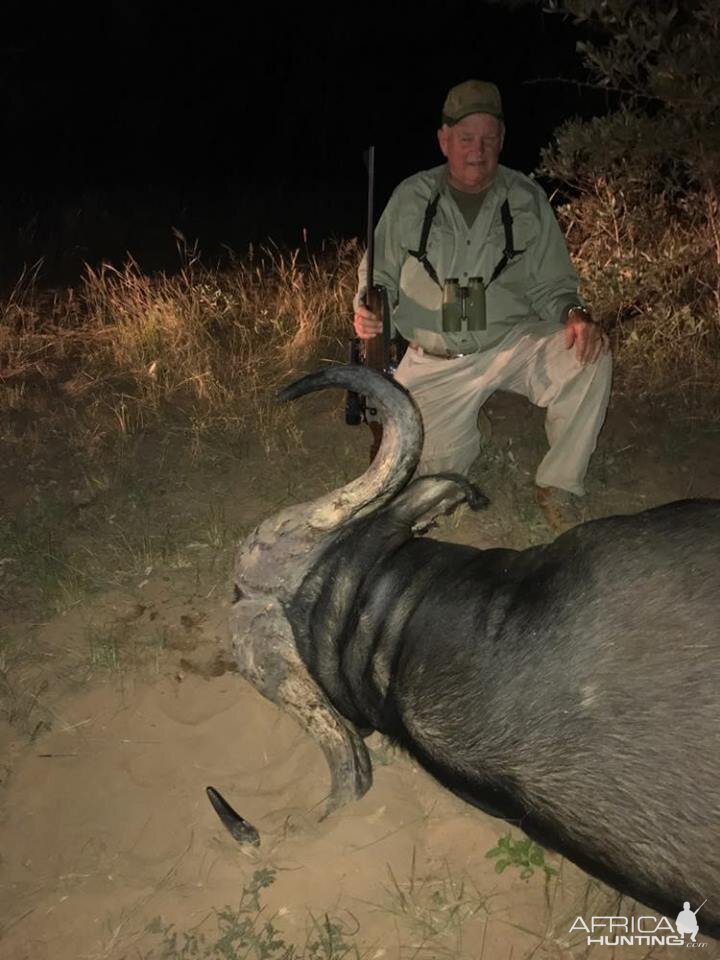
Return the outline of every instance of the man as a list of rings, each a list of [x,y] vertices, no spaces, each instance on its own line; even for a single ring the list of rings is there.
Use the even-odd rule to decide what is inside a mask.
[[[692,943],[696,942],[699,926],[696,915],[700,908],[694,911],[690,909],[690,903],[686,900],[683,904],[683,909],[678,915],[676,919],[676,925],[677,933],[684,938],[686,934],[690,934]]]
[[[583,480],[605,416],[611,384],[611,360],[607,340],[577,292],[578,279],[554,213],[541,187],[526,176],[499,164],[505,129],[500,94],[494,84],[470,80],[452,88],[445,99],[438,139],[446,164],[411,176],[395,189],[376,227],[374,283],[387,288],[393,325],[410,344],[394,376],[413,396],[423,417],[425,441],[418,473],[466,472],[479,454],[478,414],[485,400],[498,388],[522,394],[546,410],[546,432],[550,448],[536,471],[536,498],[549,526],[557,533],[577,521],[576,497],[584,496]],[[366,262],[364,257],[359,268],[359,288],[354,300],[354,329],[359,338],[368,339],[381,332],[380,320],[365,307]]]

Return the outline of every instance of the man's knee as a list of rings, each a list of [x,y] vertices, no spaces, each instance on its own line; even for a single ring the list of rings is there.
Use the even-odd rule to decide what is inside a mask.
[[[611,351],[606,347],[602,349],[596,361],[592,363],[584,364],[577,359],[576,346],[575,344],[569,347],[566,345],[564,328],[557,331],[547,336],[545,340],[543,349],[550,355],[557,359],[563,360],[570,364],[579,368],[588,367],[593,367],[604,362],[612,363]]]
[[[598,389],[603,393],[608,393],[612,379],[613,359],[609,349],[604,349],[594,362],[582,363],[577,359],[575,346],[566,347],[564,332],[562,330],[549,337],[541,353],[544,359],[543,370],[537,372],[541,380],[546,380],[547,387],[552,383],[558,388],[570,383],[581,381],[590,382],[594,389]]]
[[[604,403],[608,402],[612,383],[613,363],[612,355],[609,349],[603,351],[599,357],[591,364],[585,365],[590,369],[589,374],[593,380],[593,386],[604,399]]]

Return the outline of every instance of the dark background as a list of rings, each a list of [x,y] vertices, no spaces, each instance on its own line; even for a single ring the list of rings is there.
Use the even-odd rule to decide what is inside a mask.
[[[365,147],[376,145],[378,212],[399,179],[443,161],[435,140],[441,106],[449,87],[469,77],[494,80],[502,91],[508,131],[502,163],[530,172],[555,128],[567,117],[596,115],[608,109],[603,96],[576,82],[586,79],[574,46],[583,37],[568,18],[545,14],[538,3],[463,2],[318,6],[258,2],[245,6],[214,2],[170,3],[135,0],[97,0],[93,3],[5,3],[0,75],[4,167],[0,197],[5,278],[42,256],[42,277],[49,281],[70,280],[88,262],[107,258],[118,264],[130,251],[145,269],[170,269],[179,262],[172,227],[199,244],[206,260],[218,260],[227,246],[241,253],[248,243],[272,240],[282,245],[318,244],[325,238],[362,235],[365,230]]]

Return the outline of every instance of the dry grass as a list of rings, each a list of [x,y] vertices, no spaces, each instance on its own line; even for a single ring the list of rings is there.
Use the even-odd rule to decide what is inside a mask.
[[[269,247],[253,250],[222,273],[202,265],[195,251],[178,235],[182,267],[175,275],[146,276],[131,259],[124,267],[87,268],[78,287],[47,293],[38,288],[36,270],[27,270],[0,308],[0,440],[40,444],[54,434],[71,448],[95,459],[96,451],[156,427],[190,439],[197,450],[203,438],[217,431],[237,437],[251,432],[268,449],[293,425],[291,412],[272,401],[279,382],[317,363],[320,356],[343,359],[360,250],[356,240],[331,244],[318,255]],[[559,211],[589,300],[613,332],[622,386],[644,396],[672,391],[690,405],[716,395],[720,369],[720,227],[717,197],[708,193],[686,198],[670,209],[667,196],[658,195],[653,208],[598,178],[593,188]]]
[[[174,275],[146,276],[131,259],[122,269],[106,264],[95,271],[88,267],[78,287],[50,292],[41,289],[36,269],[25,272],[0,308],[0,471],[5,482],[0,490],[0,604],[69,609],[91,590],[104,589],[153,564],[159,549],[164,566],[185,560],[180,544],[165,544],[164,517],[148,515],[150,489],[194,459],[207,464],[229,456],[245,463],[254,453],[267,454],[298,443],[298,408],[278,404],[274,397],[281,382],[318,365],[320,357],[344,357],[360,250],[354,241],[329,245],[317,255],[271,247],[255,250],[223,272],[203,266],[178,234],[182,268]],[[208,519],[210,540],[216,544],[225,537],[222,516]]]
[[[584,293],[612,334],[622,389],[644,398],[668,393],[688,407],[704,408],[708,413],[720,407],[720,203],[713,189],[672,198],[662,192],[652,195],[641,183],[634,192],[631,184],[623,187],[598,177],[591,188],[559,211],[582,281]]]
[[[10,296],[0,307],[0,405],[6,440],[16,440],[34,430],[41,437],[54,430],[69,434],[66,441],[88,448],[167,423],[196,438],[213,430],[258,431],[269,446],[288,414],[271,401],[279,382],[323,353],[341,357],[341,341],[347,337],[359,250],[355,241],[336,244],[316,255],[262,248],[222,273],[201,265],[196,254],[181,239],[182,269],[175,276],[145,276],[131,259],[122,269],[106,264],[95,271],[88,267],[79,287],[49,294],[39,291],[33,270],[23,276]]]
[[[0,307],[0,440],[40,444],[53,434],[85,456],[157,426],[191,440],[196,447],[215,430],[238,437],[251,432],[268,449],[293,425],[291,412],[272,401],[278,384],[299,370],[315,365],[320,357],[343,358],[360,249],[356,240],[329,245],[318,255],[269,247],[253,250],[222,273],[202,265],[196,251],[178,234],[181,268],[177,275],[146,276],[131,259],[122,269],[106,264],[86,271],[78,287],[47,293],[38,288],[36,270],[27,271]],[[598,178],[593,188],[559,211],[589,300],[613,332],[622,385],[643,396],[672,391],[689,404],[716,394],[720,364],[720,231],[717,197],[708,193],[683,199],[671,209],[667,196],[636,198]]]

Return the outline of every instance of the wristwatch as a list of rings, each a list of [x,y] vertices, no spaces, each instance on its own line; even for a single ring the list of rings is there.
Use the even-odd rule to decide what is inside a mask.
[[[590,323],[596,323],[589,310],[584,305],[577,303],[579,304],[574,304],[567,308],[566,313],[566,320],[568,319],[571,312],[581,314],[584,321]]]

